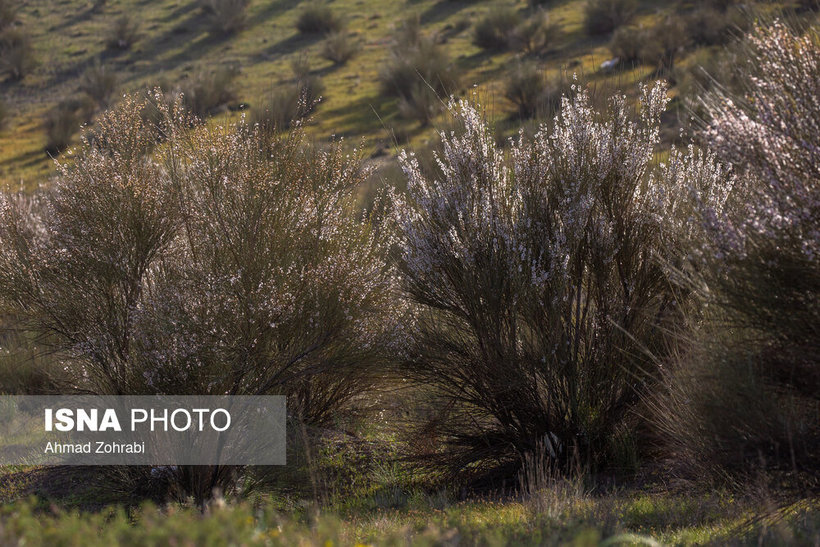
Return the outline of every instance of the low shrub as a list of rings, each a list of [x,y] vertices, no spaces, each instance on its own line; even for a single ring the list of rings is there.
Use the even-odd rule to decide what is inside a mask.
[[[316,2],[312,2],[302,9],[297,19],[296,28],[300,33],[307,34],[339,32],[343,29],[344,25],[342,19],[327,5]]]
[[[6,104],[4,100],[0,99],[0,130],[4,129],[8,119],[9,115],[8,106],[7,108]]]
[[[203,9],[207,14],[212,33],[227,35],[232,34],[244,28],[247,21],[247,10],[251,0],[202,0]]]
[[[32,70],[37,64],[30,36],[24,29],[12,26],[0,31],[0,74],[5,74],[13,80],[20,80]]]
[[[629,26],[621,27],[615,31],[609,46],[613,56],[618,58],[621,63],[634,63],[639,61],[655,67],[659,70],[663,69],[672,73],[677,59],[684,49],[691,42],[682,21],[674,18],[666,18],[651,28]]]
[[[106,37],[106,46],[111,49],[127,50],[135,43],[139,36],[139,20],[128,14],[123,15],[114,20],[108,30]]]
[[[261,106],[254,109],[252,119],[253,123],[258,124],[272,131],[284,130],[290,127],[293,123],[302,119],[308,114],[308,106],[299,86],[295,84],[287,84],[273,90],[265,99]]]
[[[594,470],[611,466],[627,451],[612,439],[637,439],[635,406],[660,377],[657,362],[672,351],[684,322],[678,306],[686,297],[673,289],[669,274],[658,260],[679,261],[678,227],[672,219],[677,202],[687,195],[689,180],[681,181],[653,163],[661,116],[666,104],[666,87],[644,88],[641,111],[633,119],[625,96],[615,96],[606,112],[595,112],[584,90],[567,99],[552,126],[543,125],[533,139],[519,139],[508,154],[499,149],[480,113],[462,101],[453,107],[461,129],[441,134],[442,148],[436,172],[426,175],[412,154],[399,156],[408,181],[408,195],[394,197],[404,295],[415,309],[401,372],[436,397],[438,411],[432,423],[443,445],[430,457],[454,470],[496,471],[498,479],[511,478],[520,466],[520,456],[549,443],[550,468],[566,470],[575,462]],[[685,162],[696,165],[703,159],[693,152]],[[723,181],[705,177],[704,185]]]
[[[549,79],[543,70],[534,65],[524,64],[519,66],[509,75],[505,85],[505,97],[517,106],[519,117],[524,119],[534,117],[552,117],[559,108],[561,103],[562,97],[570,91],[569,84],[564,77],[558,76]]]
[[[509,47],[515,50],[532,54],[537,54],[545,52],[549,47],[553,45],[560,36],[561,32],[561,26],[557,23],[551,23],[546,13],[542,10],[537,10],[517,25],[508,38]]]
[[[20,324],[42,340],[46,349],[66,356],[59,364],[68,371],[84,371],[67,390],[103,394],[181,394],[286,395],[289,416],[307,427],[326,427],[358,408],[356,399],[375,382],[389,332],[394,332],[392,272],[386,261],[385,231],[378,234],[349,210],[357,187],[367,176],[359,153],[334,142],[323,151],[308,146],[304,132],[275,133],[240,122],[223,127],[191,126],[179,101],[166,110],[159,127],[143,120],[146,99],[128,96],[97,120],[95,139],[85,139],[71,162],[59,163],[59,178],[41,197],[43,207],[35,207],[27,196],[3,194],[0,210],[0,284],[3,310],[16,311]],[[229,468],[180,468],[175,473],[183,499],[190,494],[201,507],[216,487],[230,493],[236,475]],[[160,132],[166,138],[163,146],[155,147]],[[159,96],[154,103],[165,109],[166,100]]]
[[[12,25],[17,21],[20,5],[19,1],[13,0],[0,0],[0,31]]]
[[[420,16],[416,15],[402,20],[395,28],[394,33],[395,48],[402,48],[417,47],[424,37],[422,31]]]
[[[322,57],[331,61],[337,65],[342,65],[346,63],[361,50],[361,44],[352,37],[350,33],[343,31],[329,33],[322,44],[321,53]]]
[[[705,100],[707,124],[702,135],[721,160],[736,166],[738,176],[724,208],[700,204],[696,210],[705,234],[692,251],[693,263],[687,282],[702,289],[702,296],[708,306],[704,313],[702,337],[674,374],[663,413],[658,414],[676,455],[695,477],[721,478],[777,469],[817,475],[816,456],[820,447],[820,430],[815,412],[820,404],[820,331],[820,308],[817,304],[820,285],[818,222],[820,215],[820,157],[816,145],[820,108],[815,98],[820,77],[820,47],[816,29],[802,36],[779,21],[769,26],[756,25],[747,42],[749,53],[741,66],[746,92],[732,97],[723,89],[714,89]]]
[[[423,127],[429,125],[435,116],[441,111],[443,104],[442,98],[432,89],[426,83],[416,81],[399,99],[398,106],[399,114],[405,118],[417,120]]]
[[[645,44],[648,40],[649,30],[643,27],[627,26],[621,26],[614,32],[609,47],[611,52],[614,57],[618,58],[619,62],[627,64],[636,62],[641,60]]]
[[[685,47],[691,42],[683,22],[679,18],[667,17],[650,29],[640,34],[644,41],[641,48],[640,57],[642,62],[656,67],[660,70],[673,71],[676,60]]]
[[[509,46],[510,40],[516,28],[520,24],[521,19],[517,11],[512,8],[505,7],[503,8],[494,8],[487,14],[475,23],[473,31],[473,44],[484,49],[495,50],[501,50],[505,49]]]
[[[292,127],[293,123],[305,118],[315,110],[320,101],[324,86],[320,78],[309,73],[295,70],[295,76],[294,81],[278,88],[273,91],[266,100],[263,107],[254,110],[252,119],[254,123],[273,131],[286,129]]]
[[[409,47],[397,44],[391,51],[389,58],[379,75],[383,94],[397,97],[405,115],[419,114],[417,118],[423,124],[429,123],[432,110],[440,111],[442,104],[442,99],[456,92],[459,84],[456,68],[443,49],[429,38],[423,37],[415,46]]]
[[[116,73],[107,66],[98,61],[83,74],[80,83],[80,91],[84,93],[94,101],[98,107],[103,108],[107,107],[112,96],[116,92],[118,85],[118,79]]]
[[[635,14],[637,9],[637,4],[636,0],[588,0],[584,8],[584,25],[588,34],[593,35],[598,35],[610,33],[619,27],[629,22]]]
[[[81,126],[91,120],[95,106],[89,99],[73,98],[61,102],[48,112],[44,125],[46,133],[46,140],[45,151],[50,154],[59,154],[71,145],[75,136],[79,133]]]
[[[213,69],[203,69],[196,73],[180,84],[179,90],[182,94],[185,107],[196,117],[203,118],[215,112],[218,108],[235,99],[235,94],[233,84],[239,73],[239,68],[235,66],[224,66]]]
[[[740,9],[730,8],[726,11],[721,11],[713,7],[704,7],[693,11],[685,17],[686,32],[692,42],[698,45],[723,45],[740,35],[747,26],[750,17]]]

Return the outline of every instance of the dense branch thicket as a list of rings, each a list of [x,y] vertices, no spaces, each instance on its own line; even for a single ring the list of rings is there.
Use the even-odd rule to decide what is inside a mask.
[[[440,397],[440,430],[446,459],[457,468],[480,461],[502,466],[517,464],[522,453],[534,450],[539,442],[549,447],[554,464],[566,464],[573,456],[592,466],[613,465],[613,456],[630,437],[630,415],[645,388],[657,377],[657,362],[670,350],[682,313],[665,265],[681,261],[679,238],[687,223],[672,220],[687,206],[689,187],[712,189],[726,178],[710,156],[693,151],[674,155],[666,167],[653,164],[661,114],[667,102],[665,85],[643,89],[640,113],[635,120],[625,97],[614,97],[607,112],[595,112],[584,90],[565,100],[552,130],[544,125],[530,142],[522,136],[505,157],[478,111],[464,102],[451,105],[463,132],[442,134],[443,149],[435,176],[424,175],[412,154],[400,156],[409,182],[407,198],[396,198],[404,290],[415,307],[414,342],[405,360],[405,373],[434,388]]]
[[[67,389],[107,394],[287,394],[289,414],[310,425],[323,425],[340,416],[375,378],[373,367],[385,345],[380,340],[391,323],[387,303],[392,282],[379,239],[369,225],[348,215],[355,187],[366,175],[356,155],[347,155],[339,142],[324,152],[307,147],[299,129],[285,136],[241,123],[213,128],[199,127],[192,130],[179,101],[171,107],[158,96],[152,100],[129,98],[103,116],[94,135],[87,135],[73,161],[60,164],[60,176],[53,187],[32,198],[4,194],[0,218],[0,298],[5,309],[13,313],[23,328],[40,335],[66,369]],[[145,121],[145,110],[161,108],[159,126]]]
[[[820,108],[816,100],[820,89],[820,46],[815,32],[801,36],[779,21],[769,26],[757,26],[748,38],[748,61],[740,69],[747,96],[731,96],[715,91],[704,101],[709,121],[703,132],[706,141],[722,159],[735,165],[742,174],[732,191],[732,206],[718,212],[703,203],[698,209],[705,236],[697,247],[691,281],[704,288],[705,301],[710,304],[705,320],[701,346],[673,373],[671,393],[658,416],[677,453],[676,459],[688,463],[692,471],[742,472],[761,465],[816,472],[820,438],[817,416],[820,408],[820,266]]]

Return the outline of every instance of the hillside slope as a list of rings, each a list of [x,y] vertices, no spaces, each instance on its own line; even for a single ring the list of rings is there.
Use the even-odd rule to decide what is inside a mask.
[[[477,20],[502,8],[515,8],[525,20],[534,13],[526,1],[414,0],[379,3],[371,0],[333,0],[326,5],[342,18],[362,50],[346,64],[338,66],[321,57],[322,34],[300,34],[295,24],[306,3],[295,0],[251,0],[245,26],[235,34],[212,33],[209,15],[196,0],[24,0],[14,26],[31,37],[37,66],[20,81],[0,80],[0,94],[8,114],[0,132],[0,180],[8,185],[32,187],[46,179],[54,169],[46,149],[45,120],[59,102],[80,96],[84,74],[98,64],[116,74],[116,94],[156,85],[190,81],[203,71],[232,66],[240,70],[232,85],[232,98],[214,115],[231,116],[246,106],[259,107],[272,92],[292,79],[291,65],[298,60],[309,62],[312,75],[323,78],[322,100],[312,119],[310,132],[318,141],[336,136],[364,138],[369,150],[392,148],[396,134],[399,140],[423,145],[433,133],[428,125],[400,116],[396,98],[386,97],[380,87],[379,74],[388,59],[398,23],[417,16],[423,33],[436,39],[460,72],[461,93],[476,88],[493,115],[501,121],[517,110],[504,96],[504,84],[521,61],[535,64],[549,74],[582,73],[585,79],[633,88],[634,81],[654,75],[656,67],[644,64],[629,70],[603,71],[599,65],[610,57],[610,33],[590,37],[584,26],[585,0],[552,1],[543,5],[555,36],[548,48],[536,54],[483,50],[474,44],[474,28]],[[686,12],[701,8],[688,2],[640,1],[632,25],[648,27],[675,10]],[[129,49],[121,50],[105,45],[112,26],[125,15],[138,25],[137,39]],[[698,54],[694,43],[681,54],[683,66]]]

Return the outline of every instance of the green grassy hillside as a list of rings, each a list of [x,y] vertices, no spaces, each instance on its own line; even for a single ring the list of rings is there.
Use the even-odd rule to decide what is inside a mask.
[[[336,65],[320,56],[322,34],[299,34],[294,23],[307,3],[294,0],[252,0],[247,9],[247,21],[239,32],[224,34],[211,32],[209,17],[197,0],[60,0],[25,0],[14,24],[31,38],[37,66],[20,81],[0,80],[0,89],[7,113],[0,135],[0,179],[7,184],[33,186],[45,179],[53,170],[46,148],[45,119],[57,103],[79,95],[84,74],[98,62],[116,74],[117,94],[159,84],[185,82],[203,71],[230,66],[240,70],[232,85],[232,100],[222,108],[230,116],[244,105],[259,106],[265,97],[292,78],[290,66],[296,59],[308,60],[312,73],[324,79],[323,98],[311,123],[311,132],[319,141],[333,136],[364,137],[370,150],[391,148],[394,136],[421,145],[433,134],[427,127],[399,115],[396,100],[381,93],[378,77],[388,57],[398,23],[417,16],[424,34],[433,35],[461,72],[461,93],[476,88],[498,120],[516,111],[504,97],[503,84],[521,60],[534,63],[548,73],[580,73],[593,82],[616,82],[630,89],[634,80],[651,76],[656,68],[643,64],[636,69],[604,72],[598,66],[610,57],[610,34],[590,37],[584,26],[584,0],[546,2],[540,8],[546,10],[554,37],[550,46],[537,54],[483,50],[474,44],[474,24],[485,15],[506,6],[520,11],[525,18],[533,16],[528,2],[504,0],[419,0],[376,2],[369,0],[333,0],[327,5],[342,18],[362,50],[345,65]],[[649,27],[669,13],[691,11],[699,7],[686,2],[640,1],[633,24]],[[105,45],[112,26],[125,15],[138,25],[137,39],[130,48],[122,50]],[[698,54],[694,43],[682,55],[682,67]]]

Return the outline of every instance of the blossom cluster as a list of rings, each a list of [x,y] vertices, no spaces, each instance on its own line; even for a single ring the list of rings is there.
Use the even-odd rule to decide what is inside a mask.
[[[817,99],[820,89],[820,48],[815,34],[798,35],[782,22],[776,21],[770,26],[757,25],[747,39],[750,53],[746,69],[749,85],[746,97],[730,97],[717,92],[706,102],[710,120],[704,137],[721,158],[745,171],[748,176],[736,214],[723,219],[714,226],[713,235],[722,244],[721,251],[742,257],[766,241],[796,241],[804,260],[815,261],[820,257],[820,180],[820,110]]]
[[[563,447],[575,444],[599,456],[603,439],[638,396],[643,381],[652,377],[658,360],[646,358],[648,351],[661,355],[672,346],[670,319],[679,313],[668,265],[678,265],[687,258],[682,239],[700,223],[685,219],[697,215],[696,200],[720,209],[731,186],[729,174],[710,154],[697,150],[675,151],[663,166],[655,162],[661,115],[668,101],[665,84],[641,88],[640,108],[634,112],[626,96],[613,97],[606,112],[593,109],[587,91],[576,85],[551,126],[544,124],[531,140],[522,135],[510,141],[509,154],[499,147],[479,110],[463,100],[449,104],[460,130],[441,134],[442,147],[434,173],[425,172],[411,153],[399,156],[408,181],[408,195],[394,198],[405,295],[417,308],[414,347],[406,359],[409,373],[438,389],[451,403],[459,401],[467,416],[451,433],[453,444],[485,454],[487,435],[503,437],[494,450],[526,450],[537,439],[556,436]]]
[[[321,151],[308,146],[300,128],[283,135],[241,122],[218,127],[192,127],[180,104],[155,97],[130,96],[103,116],[93,133],[89,131],[71,161],[58,164],[59,175],[53,187],[34,197],[4,195],[0,204],[0,283],[4,308],[16,314],[23,327],[43,337],[52,350],[74,364],[75,376],[66,375],[67,387],[103,393],[145,393],[286,394],[305,420],[327,421],[376,376],[372,369],[395,319],[387,302],[393,295],[394,275],[387,261],[384,237],[350,212],[355,189],[367,174],[358,152],[347,153],[340,141]]]

